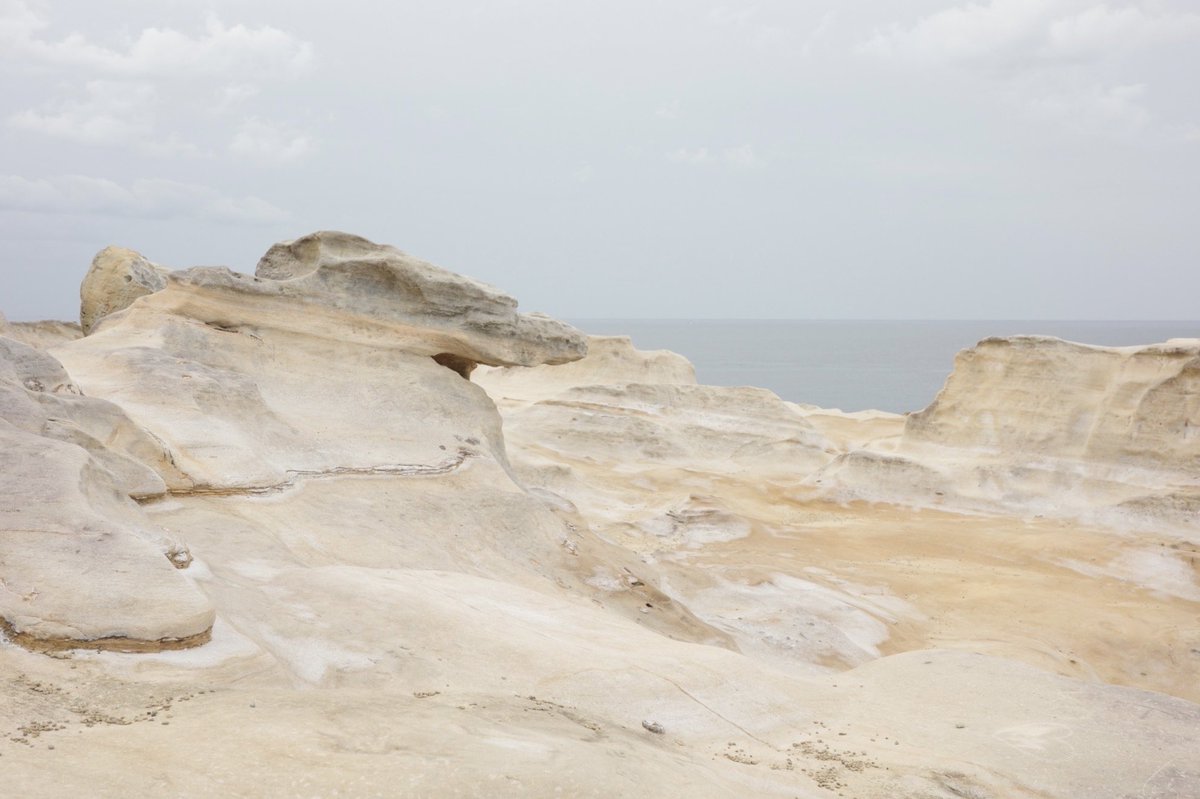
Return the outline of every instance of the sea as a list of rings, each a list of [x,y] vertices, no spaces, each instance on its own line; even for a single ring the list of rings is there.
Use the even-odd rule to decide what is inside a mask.
[[[876,409],[901,413],[920,410],[932,401],[952,369],[955,353],[989,336],[1045,335],[1093,345],[1122,346],[1154,343],[1173,338],[1200,338],[1200,321],[1036,321],[1000,320],[942,321],[800,320],[713,320],[575,319],[572,324],[593,335],[629,335],[638,349],[667,349],[685,355],[695,366],[700,383],[721,386],[756,386],[770,389],[786,400],[848,411]]]

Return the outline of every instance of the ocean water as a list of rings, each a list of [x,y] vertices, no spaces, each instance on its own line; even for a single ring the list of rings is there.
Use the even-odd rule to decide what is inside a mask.
[[[989,336],[1047,335],[1088,344],[1119,346],[1154,343],[1173,338],[1200,337],[1200,322],[1137,321],[844,321],[752,320],[652,320],[586,319],[571,321],[582,330],[595,335],[629,335],[639,349],[669,349],[683,354],[695,365],[700,383],[727,386],[749,385],[768,388],[787,400],[852,411],[872,408],[896,412],[920,410],[931,402],[952,368],[955,353]]]

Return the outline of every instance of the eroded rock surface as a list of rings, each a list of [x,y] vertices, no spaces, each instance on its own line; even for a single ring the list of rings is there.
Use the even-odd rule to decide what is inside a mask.
[[[164,289],[169,270],[149,261],[139,253],[122,247],[109,246],[97,254],[81,285],[80,324],[84,335],[89,334],[100,320],[108,315],[126,308],[138,298]]]
[[[0,337],[0,572],[0,618],[7,633],[25,645],[46,648],[83,645],[122,648],[160,648],[205,641],[213,619],[212,605],[176,567],[185,548],[149,521],[131,498],[161,495],[167,490],[164,478],[174,479],[161,447],[129,421],[116,405],[83,396],[60,365],[47,355],[11,339]]]
[[[926,410],[908,416],[902,437],[847,453],[809,481],[841,499],[871,499],[908,504],[1074,517],[1120,527],[1166,528],[1195,532],[1200,521],[1189,510],[1200,498],[1200,339],[1185,339],[1139,347],[1110,348],[1089,346],[1043,337],[990,338],[960,353],[944,388]]]
[[[1190,365],[1172,353],[1097,358],[1041,342],[986,343],[924,415],[846,414],[787,402],[762,389],[699,386],[682,356],[637,351],[626,338],[591,339],[548,318],[520,314],[505,294],[353,235],[321,232],[271,248],[254,277],[214,268],[183,270],[50,354],[0,340],[0,609],[18,643],[136,640],[191,649],[137,654],[67,652],[54,659],[0,642],[0,711],[0,751],[8,790],[25,795],[454,795],[851,796],[913,799],[1172,798],[1200,793],[1194,758],[1200,679],[1198,545],[1175,530],[1091,524],[1083,515],[1096,507],[1193,514]],[[1063,403],[1078,393],[1100,421],[1081,445],[1063,430]],[[1025,518],[1037,497],[1058,507],[1058,518]],[[1057,404],[1028,404],[1057,388]]]

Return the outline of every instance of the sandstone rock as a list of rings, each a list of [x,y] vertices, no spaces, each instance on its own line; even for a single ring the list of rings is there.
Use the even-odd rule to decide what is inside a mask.
[[[586,355],[586,340],[577,330],[541,314],[518,314],[516,300],[492,287],[445,270],[385,245],[379,245],[346,233],[324,231],[273,246],[260,261],[255,275],[260,279],[240,286],[260,302],[269,297],[295,297],[311,315],[325,313],[397,327],[398,336],[416,327],[422,334],[405,336],[409,350],[435,355],[444,352],[483,364],[530,366],[571,362]],[[233,285],[228,273],[192,271],[184,280],[193,285],[224,288]]]
[[[0,336],[0,559],[0,625],[10,637],[30,647],[162,648],[203,642],[213,620],[212,606],[174,567],[167,556],[182,549],[172,538],[153,526],[129,497],[161,494],[166,490],[162,479],[137,457],[155,453],[155,445],[112,404],[83,397],[61,366],[46,354]]]
[[[1200,473],[1200,339],[1181,340],[1141,347],[1110,348],[1089,346],[1043,337],[989,338],[959,354],[947,383],[929,408],[908,417],[905,434],[907,441],[1008,453],[1030,460],[1040,457],[1062,458]]]
[[[49,320],[32,322],[19,322],[9,323],[6,331],[0,334],[29,345],[41,349],[47,349],[82,337],[83,333],[78,323]]]
[[[109,246],[96,255],[80,289],[80,322],[83,335],[89,335],[99,321],[110,314],[125,309],[135,300],[165,288],[168,269],[152,263],[135,251],[121,247]]]
[[[861,452],[851,452],[805,483],[820,486],[830,499],[862,499],[994,513],[1014,512],[1072,517],[1113,526],[1186,531],[1200,528],[1200,519],[1178,509],[1200,499],[1200,339],[1183,339],[1147,346],[1115,348],[1087,346],[1045,337],[989,338],[957,355],[953,372],[931,406],[907,417],[902,437],[860,442]]]
[[[599,339],[588,357],[568,365],[474,370],[473,364],[550,361],[583,348],[566,326],[528,324],[500,294],[352,236],[322,233],[273,249],[254,278],[208,268],[172,274],[165,288],[106,318],[88,337],[51,348],[66,370],[42,353],[9,345],[0,372],[0,538],[0,608],[26,636],[178,637],[205,624],[201,591],[218,613],[210,643],[186,651],[133,655],[79,653],[63,662],[0,644],[0,673],[0,700],[5,785],[12,793],[111,796],[154,793],[185,760],[189,774],[171,785],[184,795],[328,794],[497,795],[807,796],[829,787],[848,796],[1111,799],[1192,796],[1200,787],[1191,759],[1198,722],[1195,548],[1188,538],[1031,517],[1034,499],[1080,511],[1114,506],[1154,524],[1195,514],[1185,451],[1164,441],[1164,456],[1075,454],[1049,432],[984,446],[956,425],[950,397],[936,426],[946,440],[904,435],[905,418],[876,412],[847,414],[786,403],[766,390],[699,386],[679,356],[638,352],[624,339]],[[113,452],[160,481],[154,492],[114,465]],[[1010,404],[1012,427],[1052,423]],[[988,406],[963,383],[954,407]],[[1141,416],[1144,432],[1176,411],[1162,409]],[[47,791],[45,744],[54,745],[54,785]],[[1167,406],[1190,401],[1188,389],[1164,395]],[[642,719],[668,732],[646,735]]]
[[[476,373],[474,380],[482,385],[494,397],[535,400],[547,398],[570,388],[590,385],[653,384],[696,385],[695,369],[685,357],[669,351],[645,351],[636,349],[628,336],[589,336],[587,340],[587,355],[579,361],[555,366],[485,368]]]

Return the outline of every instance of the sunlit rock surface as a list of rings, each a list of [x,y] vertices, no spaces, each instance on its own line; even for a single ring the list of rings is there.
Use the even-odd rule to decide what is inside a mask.
[[[322,232],[271,247],[253,276],[210,267],[176,271],[111,304],[84,337],[42,324],[27,347],[0,325],[0,575],[0,757],[7,791],[28,796],[580,796],[1175,799],[1200,794],[1200,638],[1195,517],[1195,341],[1111,351],[1047,340],[990,340],[963,354],[940,397],[922,414],[845,413],[786,402],[764,389],[701,386],[682,356],[638,351],[623,337],[594,338],[517,306],[502,292],[352,235]]]

